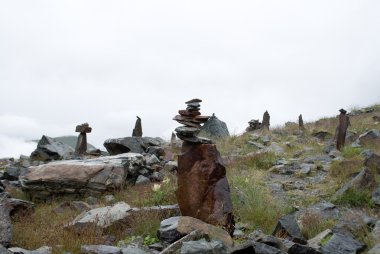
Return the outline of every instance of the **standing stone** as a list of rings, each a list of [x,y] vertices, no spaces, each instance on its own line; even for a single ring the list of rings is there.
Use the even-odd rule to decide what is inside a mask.
[[[305,129],[303,120],[302,115],[303,114],[300,114],[298,120],[299,125],[299,129],[300,131],[304,131]]]
[[[137,118],[135,125],[135,129],[134,127],[132,135],[134,137],[142,137],[142,129],[141,118],[138,116],[136,116]]]
[[[270,116],[268,112],[269,111],[265,111],[265,113],[263,115],[262,126],[261,124],[262,129],[269,130],[270,124]]]
[[[336,144],[337,150],[341,151],[345,144],[345,141],[347,129],[350,124],[349,118],[347,114],[346,116],[347,111],[343,109],[340,109],[339,122],[339,124],[337,128],[336,139]]]
[[[77,132],[81,133],[79,134],[75,150],[75,155],[83,155],[86,153],[87,149],[87,138],[86,134],[89,133],[91,133],[92,129],[89,125],[88,123],[84,123],[84,124],[76,126],[76,132]]]

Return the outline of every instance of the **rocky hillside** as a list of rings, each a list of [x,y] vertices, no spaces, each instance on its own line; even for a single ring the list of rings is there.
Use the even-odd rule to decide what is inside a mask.
[[[380,253],[380,105],[349,112],[350,120],[345,146],[340,152],[335,149],[334,135],[338,122],[337,117],[325,118],[304,125],[304,129],[300,129],[297,123],[290,122],[279,128],[264,130],[255,130],[239,136],[232,136],[214,140],[225,164],[232,197],[233,209],[236,224],[232,237],[222,228],[207,224],[194,218],[180,215],[175,194],[177,186],[176,171],[177,164],[176,159],[180,149],[181,142],[166,144],[149,140],[140,147],[141,152],[43,163],[31,163],[24,157],[14,160],[2,160],[0,166],[3,171],[0,175],[3,190],[0,200],[0,244],[0,253],[323,253]],[[122,150],[128,140],[118,140],[113,147]]]

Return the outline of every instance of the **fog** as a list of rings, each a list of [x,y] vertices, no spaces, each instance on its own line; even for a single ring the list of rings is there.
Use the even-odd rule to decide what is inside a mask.
[[[301,112],[307,122],[326,116],[336,115],[339,109],[365,106],[380,102],[380,1],[335,1],[191,1],[38,1],[0,1],[0,157],[29,155],[36,145],[24,141],[40,138],[44,134],[49,136],[78,135],[74,131],[77,124],[88,122],[94,131],[88,135],[88,141],[101,149],[106,138],[130,136],[137,116],[141,116],[144,136],[157,136],[167,138],[178,124],[171,120],[178,110],[186,108],[184,102],[193,98],[202,98],[201,112],[205,115],[214,114],[227,123],[231,133],[240,134],[252,119],[261,119],[264,111],[269,110],[272,126],[295,120]]]

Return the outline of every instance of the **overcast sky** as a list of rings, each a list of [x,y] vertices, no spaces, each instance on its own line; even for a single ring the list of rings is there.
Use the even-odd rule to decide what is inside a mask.
[[[274,1],[269,0],[245,1],[156,1],[104,1],[0,0],[0,157],[30,154],[36,144],[28,144],[23,140],[38,139],[44,134],[49,136],[78,135],[74,131],[77,124],[87,122],[94,128],[87,140],[101,149],[104,139],[131,136],[137,114],[142,118],[144,136],[158,136],[168,138],[171,132],[178,124],[171,120],[178,110],[186,108],[184,102],[193,98],[203,98],[201,112],[205,115],[215,114],[226,123],[231,133],[242,133],[250,119],[261,119],[264,110],[270,111],[272,126],[295,120],[301,112],[307,122],[323,116],[332,116],[338,113],[338,109],[380,103],[380,0]]]

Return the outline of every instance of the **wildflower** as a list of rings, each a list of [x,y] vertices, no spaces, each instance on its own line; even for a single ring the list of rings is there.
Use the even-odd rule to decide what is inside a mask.
[[[156,192],[160,190],[161,186],[160,184],[154,184],[152,188],[153,191]]]

